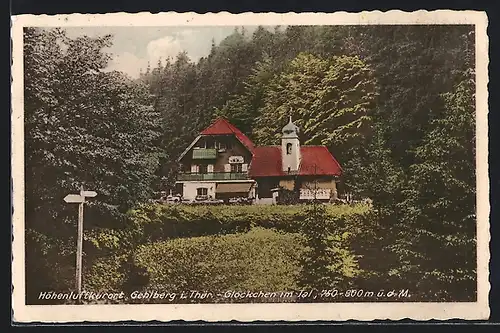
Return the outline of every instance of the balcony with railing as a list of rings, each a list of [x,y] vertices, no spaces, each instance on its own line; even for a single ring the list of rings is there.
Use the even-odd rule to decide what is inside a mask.
[[[198,149],[193,149],[192,154],[192,159],[198,160],[203,159],[216,159],[217,157],[217,149],[201,148],[196,148]]]
[[[207,181],[214,180],[212,181],[229,180],[246,180],[250,179],[247,173],[243,172],[239,173],[221,172],[223,173],[182,173],[178,175],[177,180],[180,181]]]

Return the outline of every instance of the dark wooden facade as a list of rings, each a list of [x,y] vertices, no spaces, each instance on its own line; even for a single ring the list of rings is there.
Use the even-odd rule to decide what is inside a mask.
[[[219,173],[227,172],[225,165],[229,163],[229,158],[232,156],[242,156],[246,165],[250,164],[252,155],[241,143],[238,139],[233,136],[227,135],[216,135],[212,136],[207,136],[201,137],[197,143],[190,149],[180,161],[181,167],[180,171],[187,173],[191,172],[191,164],[206,165],[210,164],[213,165],[213,172]],[[217,149],[217,155],[215,159],[193,160],[192,155],[193,150],[198,148]]]

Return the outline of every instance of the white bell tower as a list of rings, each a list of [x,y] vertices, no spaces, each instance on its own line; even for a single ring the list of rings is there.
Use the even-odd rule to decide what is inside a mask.
[[[289,123],[283,127],[282,132],[282,142],[281,146],[282,156],[282,168],[285,173],[290,172],[296,172],[299,170],[301,158],[300,146],[299,135],[299,128],[292,122],[292,118],[290,115]]]

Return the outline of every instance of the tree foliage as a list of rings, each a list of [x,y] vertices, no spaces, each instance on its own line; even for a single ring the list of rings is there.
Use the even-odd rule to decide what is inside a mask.
[[[305,210],[303,216],[298,217],[302,224],[300,229],[304,235],[306,250],[304,254],[301,258],[301,272],[299,280],[300,286],[306,290],[314,290],[319,291],[327,289],[341,287],[345,288],[349,286],[348,279],[354,277],[360,272],[356,256],[349,249],[346,245],[346,241],[350,233],[337,227],[343,223],[335,220],[339,216],[332,216],[328,214],[324,206],[320,204],[315,204]]]
[[[351,174],[357,173],[357,163],[354,163],[370,134],[371,117],[370,112],[376,96],[376,81],[367,65],[357,57],[336,56],[325,59],[309,54],[301,53],[293,60],[285,70],[274,78],[267,87],[264,99],[264,104],[257,119],[255,133],[256,141],[260,144],[279,144],[283,125],[287,123],[289,115],[293,117],[294,121],[301,131],[302,135],[302,145],[326,145],[341,163],[346,174],[345,180],[349,182]]]
[[[37,265],[43,265],[44,259],[56,266],[60,263],[74,262],[74,240],[77,211],[76,205],[64,204],[64,196],[79,190],[81,184],[87,189],[97,191],[99,195],[88,207],[86,222],[86,227],[114,228],[123,223],[123,213],[137,202],[141,202],[151,197],[151,185],[157,165],[157,143],[159,120],[145,86],[136,84],[119,72],[105,72],[109,56],[102,50],[111,44],[111,36],[95,38],[85,37],[70,40],[62,30],[44,30],[27,27],[24,33],[25,133],[26,220],[28,248],[35,252],[27,253],[28,270],[37,270]],[[61,276],[46,276],[50,281]],[[26,274],[35,278],[36,273]]]
[[[428,267],[429,271],[423,275],[419,284],[420,288],[434,289],[443,299],[448,299],[452,296],[449,290],[450,285],[459,286],[460,294],[475,294],[476,252],[475,248],[476,220],[475,139],[475,114],[474,109],[475,81],[472,73],[467,73],[462,81],[458,83],[453,91],[442,96],[445,107],[443,111],[445,117],[431,121],[431,129],[425,136],[421,145],[416,150],[416,163],[410,168],[408,185],[404,193],[404,199],[400,205],[406,224],[396,226],[403,236],[396,244],[411,240],[411,245],[395,246],[396,251],[405,265],[401,270],[407,274],[416,274],[421,266]]]
[[[257,61],[255,65],[252,69],[251,74],[245,80],[242,94],[234,95],[224,104],[222,108],[216,110],[216,116],[221,116],[227,119],[238,128],[252,138],[254,137],[254,130],[256,127],[257,120],[261,113],[261,109],[264,105],[264,95],[267,91],[269,82],[273,77],[275,71],[273,61],[271,57],[264,53],[261,61]]]

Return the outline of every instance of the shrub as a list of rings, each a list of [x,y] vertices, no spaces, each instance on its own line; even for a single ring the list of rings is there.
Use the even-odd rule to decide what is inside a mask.
[[[25,254],[26,266],[26,304],[55,304],[61,301],[56,300],[48,300],[39,298],[40,293],[52,291],[59,292],[66,292],[74,289],[75,285],[75,264],[74,247],[70,239],[61,240],[60,238],[43,234],[31,229],[26,229],[26,250]]]
[[[141,239],[134,242],[140,243],[164,240],[181,237],[194,237],[212,235],[221,235],[248,231],[251,227],[258,226],[292,232],[298,232],[301,228],[297,220],[297,216],[303,214],[308,210],[309,205],[292,205],[288,206],[274,205],[260,205],[238,206],[223,205],[219,206],[177,206],[157,204],[148,204],[132,210],[128,214],[131,226],[136,231],[132,233]],[[337,217],[361,214],[370,210],[369,205],[329,205],[325,206],[326,214]]]
[[[224,292],[229,290],[242,291],[276,291],[293,290],[297,288],[296,282],[299,270],[299,265],[298,261],[304,250],[300,234],[285,233],[257,227],[247,233],[218,236],[206,236],[157,242],[141,246],[136,253],[136,266],[145,268],[149,276],[149,282],[147,289],[160,290],[179,293],[194,290],[199,291]]]
[[[126,261],[127,256],[122,254],[123,255],[116,255],[97,258],[87,270],[83,272],[84,274],[83,283],[83,288],[85,291],[100,292],[121,292],[123,284],[124,284],[128,276],[128,272],[123,271],[122,267]]]
[[[301,258],[301,265],[300,284],[302,288],[319,290],[337,287],[338,288],[345,288],[349,286],[349,281],[358,275],[360,271],[358,267],[357,257],[351,250],[347,241],[351,234],[350,232],[343,230],[345,228],[344,217],[336,217],[329,215],[324,205],[313,205],[297,216],[297,220],[301,222],[301,229],[305,239],[306,250]]]

